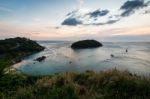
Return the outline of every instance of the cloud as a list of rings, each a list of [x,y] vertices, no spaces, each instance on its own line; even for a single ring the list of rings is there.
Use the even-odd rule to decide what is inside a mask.
[[[67,17],[62,23],[62,25],[72,26],[83,25],[87,26],[88,25],[100,25],[113,24],[119,21],[120,19],[116,16],[118,15],[115,15],[111,16],[111,19],[109,15],[109,17],[106,17],[106,21],[102,22],[101,19],[99,22],[99,18],[106,16],[109,12],[108,10],[97,10],[89,12],[84,14],[79,14],[81,13],[77,10],[75,10],[67,14],[68,19]]]
[[[135,13],[135,11],[141,8],[147,7],[148,5],[148,3],[145,3],[144,0],[130,0],[132,1],[128,1],[123,4],[120,8],[120,10],[124,10],[123,11],[121,14],[122,17],[126,17],[134,13]]]
[[[71,16],[71,17],[75,16],[75,15],[78,11],[79,10],[74,10],[70,12],[65,16]]]
[[[114,20],[109,20],[104,24],[113,24],[119,21],[121,19],[118,19]]]
[[[143,14],[150,14],[150,8],[149,10],[145,10]]]
[[[112,19],[108,20],[105,22],[94,23],[86,24],[83,25],[96,25],[96,26],[109,24],[113,24],[119,21],[121,19],[111,20]]]
[[[88,15],[91,17],[95,17],[104,16],[108,14],[109,12],[109,10],[98,10],[100,9],[96,10],[87,14]]]
[[[118,14],[112,13],[108,10],[107,9],[103,10],[97,9],[98,10],[89,11],[85,13],[84,11],[84,13],[79,9],[74,10],[66,15],[67,18],[62,22],[62,25],[74,26],[81,25],[104,25],[113,24],[119,21],[125,17],[127,17],[135,13],[135,11],[142,9],[146,12],[144,12],[144,14],[148,14],[150,9],[146,10],[142,8],[146,8],[149,7],[150,1],[145,2],[144,0],[129,0],[125,2],[116,12]],[[78,0],[79,5],[83,5],[84,1],[83,3],[84,0]]]
[[[72,26],[83,25],[99,25],[106,24],[107,22],[107,24],[111,23],[110,19],[109,21],[104,23],[98,22],[95,23],[94,21],[96,21],[101,17],[102,17],[106,16],[109,12],[109,10],[98,10],[100,9],[92,11],[86,13],[82,13],[81,10],[77,10],[79,9],[75,10],[74,10],[70,12],[65,16],[67,17],[62,23],[62,25]],[[91,22],[93,23],[90,23]]]
[[[62,25],[75,26],[83,23],[82,22],[82,21],[79,20],[75,18],[69,18],[65,19],[62,23]]]

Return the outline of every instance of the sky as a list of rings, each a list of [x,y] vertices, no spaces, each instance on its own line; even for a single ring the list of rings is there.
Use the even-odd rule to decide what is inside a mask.
[[[150,41],[150,0],[0,0],[0,39],[10,38],[15,37],[26,37],[35,40],[74,40],[91,39],[95,39],[101,41]]]

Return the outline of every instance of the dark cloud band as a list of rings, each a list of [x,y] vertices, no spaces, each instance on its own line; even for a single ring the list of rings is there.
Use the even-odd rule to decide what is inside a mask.
[[[109,12],[109,10],[98,10],[100,9],[96,10],[87,14],[88,15],[91,17],[98,17],[107,15]]]
[[[62,25],[75,26],[83,23],[82,22],[82,21],[79,20],[75,18],[69,18],[65,19],[62,23]]]
[[[148,6],[148,4],[143,2],[145,1],[143,0],[131,0],[133,1],[128,1],[123,4],[120,8],[120,9],[124,11],[121,13],[122,18],[123,17],[124,17],[128,16],[132,14],[137,10],[144,7]]]

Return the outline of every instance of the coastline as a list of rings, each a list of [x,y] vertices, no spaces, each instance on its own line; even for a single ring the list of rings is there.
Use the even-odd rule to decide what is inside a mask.
[[[150,76],[140,76],[130,72],[129,71],[121,70],[116,69],[116,68],[103,71],[97,71],[88,70],[84,72],[70,72],[58,73],[42,76],[33,76],[22,73],[11,72],[11,68],[12,69],[10,65],[12,60],[16,58],[9,57],[8,60],[3,60],[3,64],[5,68],[4,67],[5,70],[10,69],[10,72],[5,72],[4,74],[0,75],[0,98],[5,99],[13,98],[14,99],[26,98],[33,99],[48,99],[46,98],[57,99],[61,98],[64,99],[98,99],[96,98],[103,99],[111,99],[109,98],[120,99],[124,98],[127,99],[147,99],[150,97],[149,92],[150,94]],[[16,54],[18,55],[17,60],[19,57],[19,60],[25,57],[35,53],[37,51],[32,52],[34,51],[22,54]],[[2,60],[0,64],[1,66],[2,64]],[[16,61],[15,63],[19,62]]]

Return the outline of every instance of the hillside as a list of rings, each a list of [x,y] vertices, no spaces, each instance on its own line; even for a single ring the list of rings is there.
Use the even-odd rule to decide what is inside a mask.
[[[23,58],[31,54],[44,50],[44,47],[43,47],[34,41],[30,40],[31,39],[16,37],[18,38],[13,38],[2,40],[0,40],[0,76],[2,73],[4,68],[5,68],[11,65],[21,61],[22,59]]]
[[[34,41],[30,40],[31,39],[16,37],[18,38],[13,38],[2,40],[0,40],[0,54],[8,53],[19,52],[31,52],[40,51],[44,49],[45,48],[39,45],[39,44]]]
[[[149,99],[150,95],[150,78],[141,77],[130,73],[127,71],[119,71],[115,69],[114,70],[110,70],[103,72],[98,72],[88,71],[84,73],[71,73],[57,74],[52,76],[34,77],[22,75],[15,75],[17,74],[9,75],[11,74],[6,75],[1,78],[0,79],[0,85],[1,85],[0,89],[0,93],[1,99],[53,99],[103,99]]]

